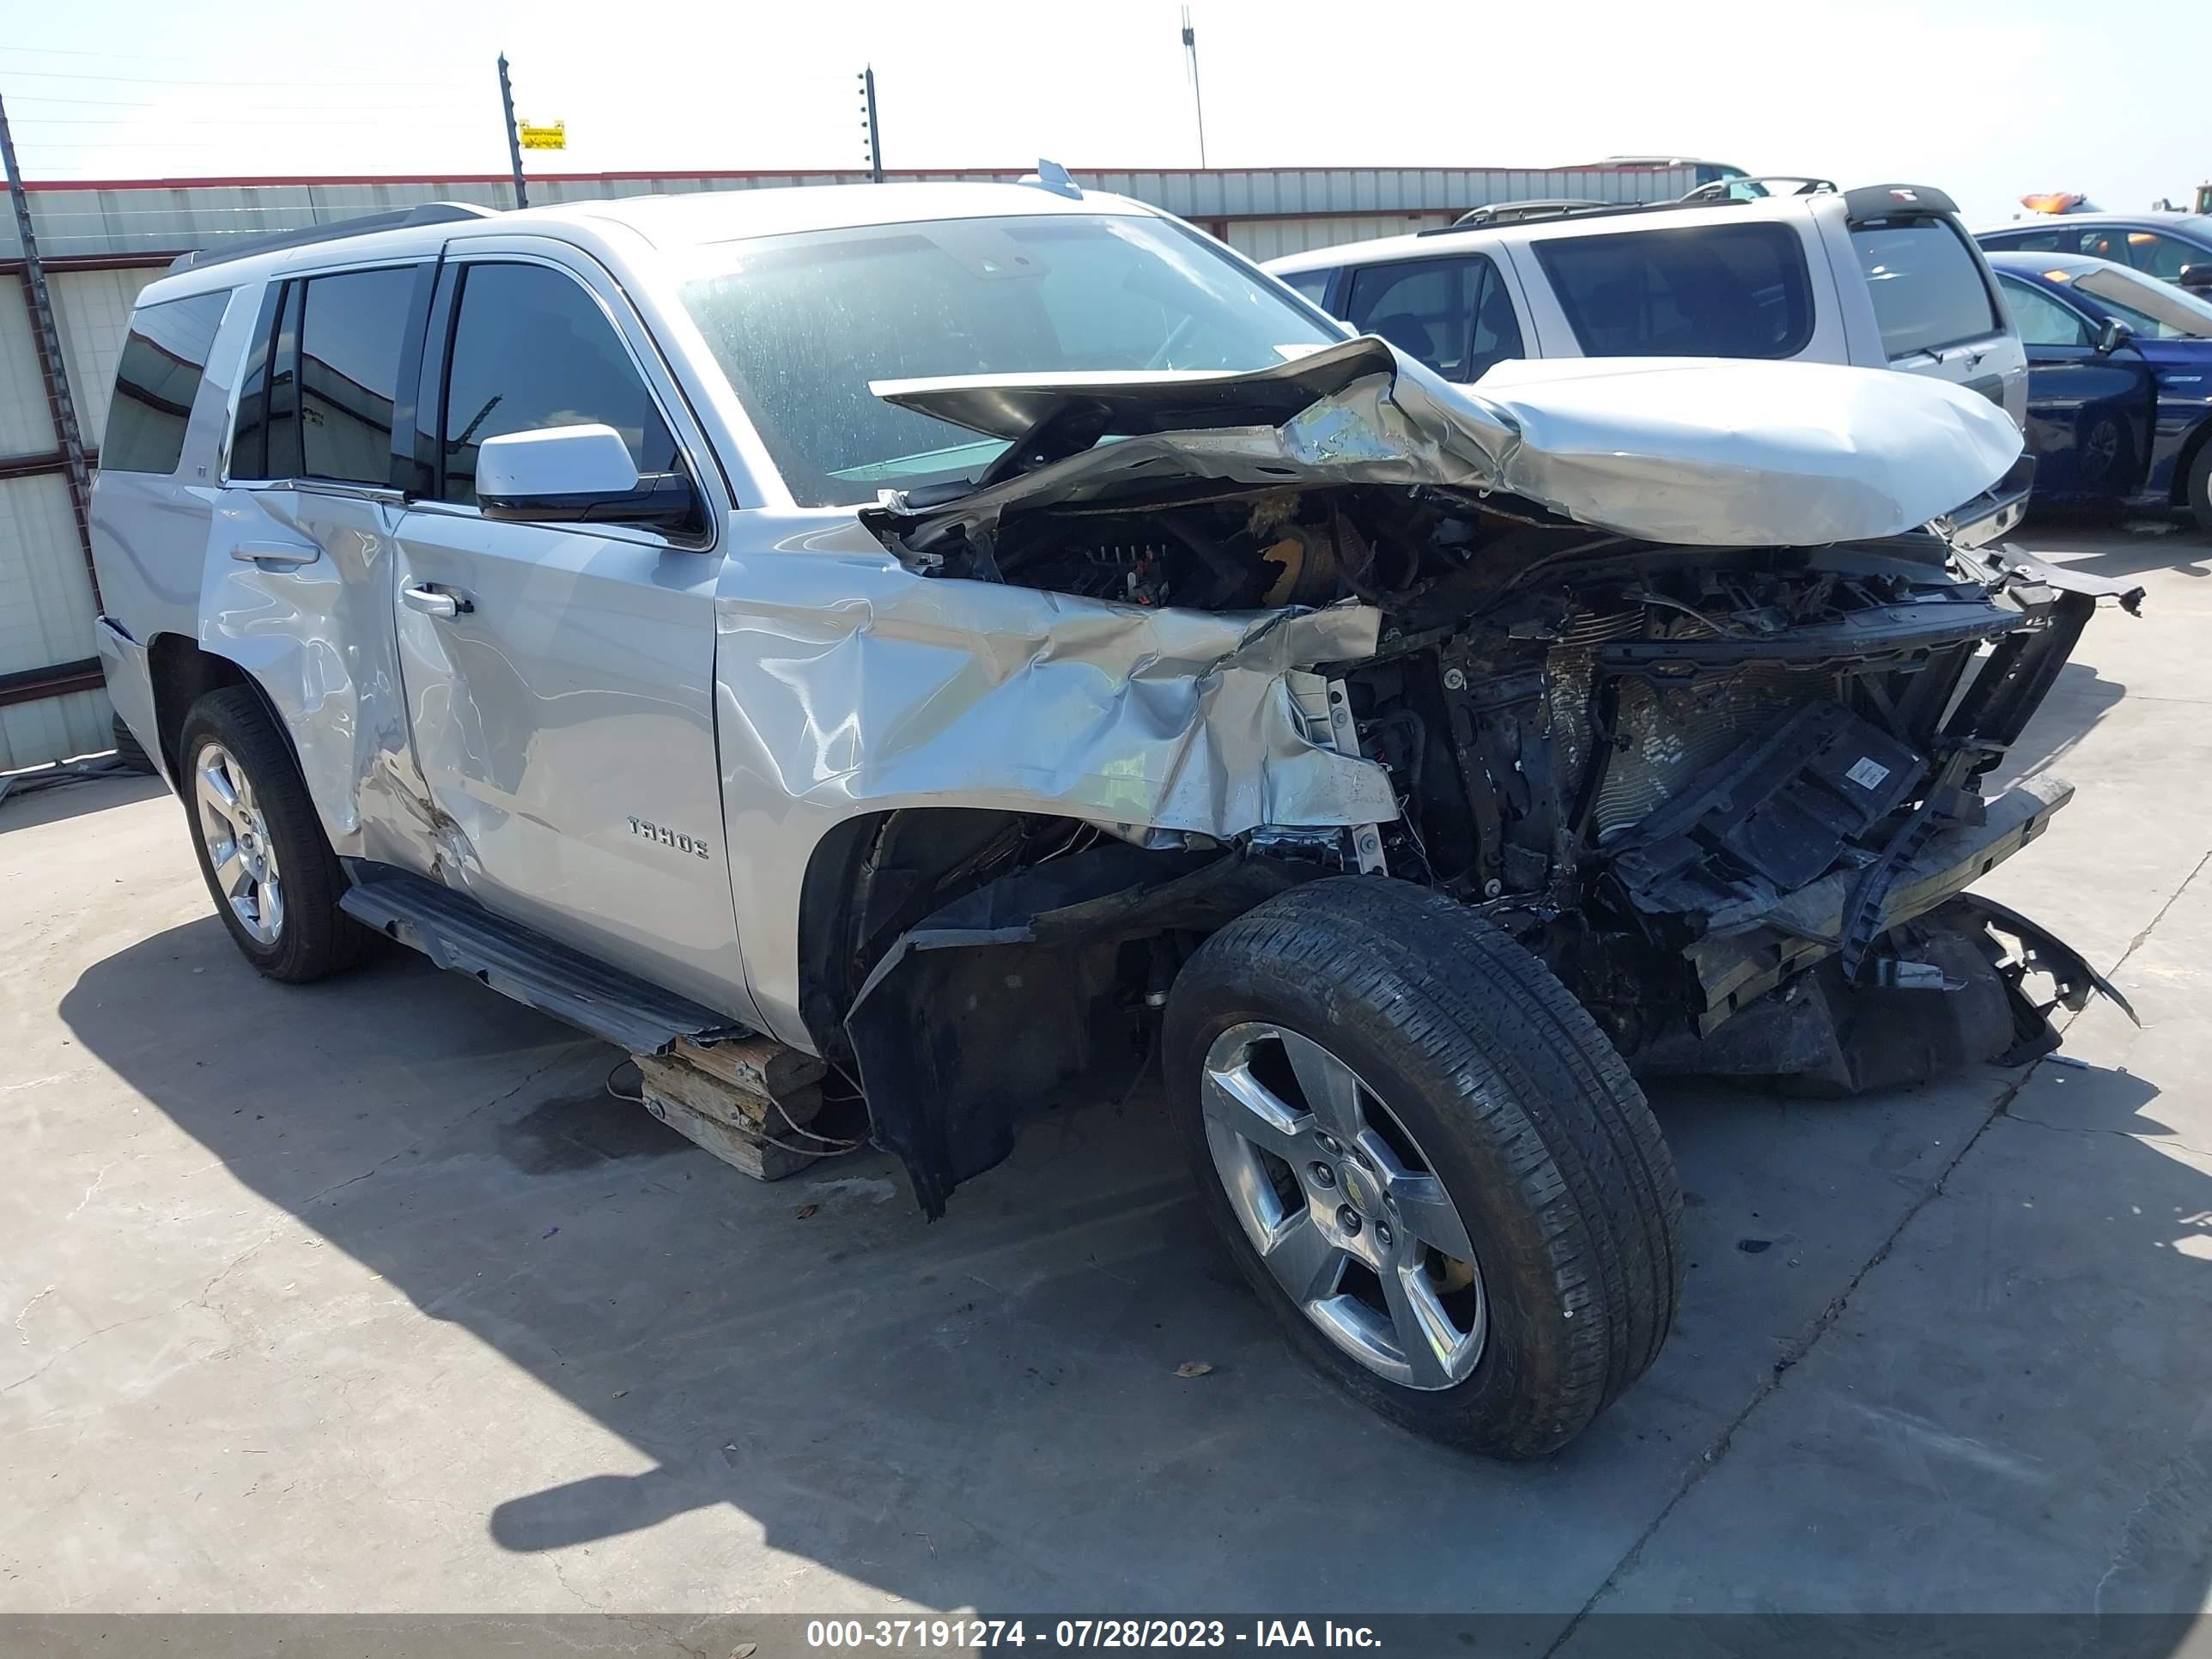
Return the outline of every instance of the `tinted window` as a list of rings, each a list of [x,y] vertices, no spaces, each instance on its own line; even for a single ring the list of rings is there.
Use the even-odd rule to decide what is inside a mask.
[[[1850,234],[1864,271],[1887,356],[1892,359],[1985,336],[1999,327],[1978,264],[1962,235],[1944,220],[1917,219],[1897,223],[1855,228]]]
[[[1801,240],[1790,227],[1769,223],[1720,225],[1539,240],[1534,246],[1583,351],[1591,356],[1705,356],[1787,359],[1803,349],[1814,330],[1814,307]]]
[[[269,389],[266,403],[266,465],[262,476],[274,479],[297,477],[302,470],[301,435],[298,345],[304,283],[287,283],[276,322],[270,356]]]
[[[615,329],[596,301],[572,276],[537,265],[486,264],[466,267],[455,318],[443,422],[443,496],[449,501],[474,503],[477,449],[483,440],[508,432],[602,422],[621,434],[641,475],[678,471],[676,444]]]
[[[304,477],[379,484],[391,483],[392,411],[406,319],[416,273],[413,266],[316,276],[305,283],[299,401]]]
[[[1500,359],[1522,356],[1521,336],[1510,300],[1492,261],[1485,257],[1434,258],[1356,270],[1347,306],[1348,319],[1363,332],[1377,334],[1453,380],[1472,381]]]
[[[1152,216],[1073,213],[929,222],[750,239],[701,250],[682,298],[798,501],[821,506],[871,501],[880,489],[975,476],[1006,447],[1006,441],[884,402],[869,390],[873,380],[957,375],[1146,369],[1249,370],[1280,363],[1300,349],[1337,343],[1337,330],[1208,242]]]
[[[2089,343],[2087,329],[2077,313],[2029,283],[1999,277],[2001,289],[2023,343],[2031,346],[2074,346]]]
[[[1984,239],[1985,246],[2010,250],[2046,252],[2076,251],[2077,234],[2067,232],[2051,231],[2025,234],[2008,234]]]
[[[2126,236],[2126,261],[2138,270],[2166,281],[2178,282],[2185,265],[2212,264],[2212,253],[2173,237],[2147,230],[2130,230]]]
[[[1280,279],[1316,306],[1324,305],[1329,284],[1335,273],[1332,269],[1285,273]]]
[[[230,295],[226,291],[142,307],[135,313],[121,357],[99,465],[104,469],[169,475],[179,468],[188,418]]]
[[[1434,258],[1360,268],[1354,270],[1346,310],[1347,319],[1363,333],[1376,334],[1449,379],[1461,379],[1464,371],[1469,319],[1480,281],[1480,270],[1474,260]]]

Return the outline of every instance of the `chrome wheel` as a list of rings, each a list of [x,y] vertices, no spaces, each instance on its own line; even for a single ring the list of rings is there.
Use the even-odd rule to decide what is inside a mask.
[[[1206,1052],[1200,1085],[1204,1126],[1214,1165],[1251,1245],[1286,1295],[1336,1346],[1376,1375],[1412,1389],[1440,1390],[1465,1380],[1480,1360],[1487,1329],[1483,1280],[1467,1230],[1443,1182],[1402,1122],[1347,1064],[1313,1041],[1275,1024],[1247,1022],[1224,1031]]]
[[[194,790],[198,819],[216,889],[249,936],[262,945],[274,945],[282,933],[284,915],[283,882],[270,836],[246,772],[221,743],[209,742],[199,749],[194,763]]]

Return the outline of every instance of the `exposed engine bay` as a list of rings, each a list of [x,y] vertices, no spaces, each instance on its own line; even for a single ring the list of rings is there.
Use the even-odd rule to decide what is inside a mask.
[[[1596,530],[1522,494],[1451,483],[1280,482],[1202,465],[1164,479],[1139,465],[1142,483],[1043,493],[1016,510],[933,517],[933,501],[906,499],[863,517],[890,547],[929,575],[1017,585],[1130,605],[1243,611],[1361,604],[1382,615],[1375,653],[1285,676],[1313,741],[1384,767],[1398,817],[1328,832],[1257,830],[1220,846],[1186,836],[1173,868],[1131,887],[1120,847],[1030,868],[1025,898],[960,902],[930,922],[937,943],[1021,923],[1034,941],[1084,913],[1122,940],[1176,921],[1144,895],[1263,862],[1297,872],[1387,872],[1474,906],[1545,959],[1641,1073],[1697,1073],[1776,1079],[1832,1094],[1909,1082],[1977,1060],[2022,1060],[2056,1046],[2047,1011],[2109,988],[2079,957],[2018,915],[1965,890],[2043,830],[2071,789],[2039,776],[1986,799],[1984,787],[2043,699],[2101,596],[2136,606],[2141,592],[1905,525],[1840,544],[1683,544]],[[1013,447],[1033,469],[1096,465],[1095,431],[1060,445],[1069,416],[1058,409]],[[951,1156],[955,1180],[983,1153]]]

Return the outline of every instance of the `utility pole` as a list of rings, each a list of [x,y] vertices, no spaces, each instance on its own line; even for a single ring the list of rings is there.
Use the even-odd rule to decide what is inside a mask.
[[[1199,64],[1191,8],[1186,3],[1182,9],[1182,42],[1186,50],[1188,75],[1193,88],[1200,166],[1203,169],[1207,166],[1205,130]]]
[[[528,203],[522,158],[510,82],[508,61],[502,52],[496,62],[507,140],[510,154],[512,173],[517,208],[527,208]]]
[[[872,182],[879,184],[884,182],[878,110],[875,79],[872,65],[864,69],[858,77],[861,81],[868,161]]]
[[[88,529],[89,469],[47,283],[4,104],[0,100],[0,165],[3,167],[24,260],[26,290],[34,347],[60,451],[81,550],[96,611],[101,604],[98,577],[93,562]]]

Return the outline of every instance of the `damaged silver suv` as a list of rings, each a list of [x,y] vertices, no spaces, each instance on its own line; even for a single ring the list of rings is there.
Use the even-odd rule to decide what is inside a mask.
[[[2136,594],[1970,546],[2019,477],[2017,428],[1986,398],[1911,376],[1802,363],[1529,362],[1455,388],[1170,217],[1054,183],[767,191],[491,214],[441,206],[187,258],[141,296],[122,362],[94,502],[108,681],[119,710],[176,788],[219,915],[255,968],[295,982],[336,973],[386,936],[641,1054],[746,1031],[842,1067],[927,1212],[1008,1154],[1023,1107],[1081,1077],[1117,1090],[1156,1060],[1206,1211],[1244,1273],[1311,1360],[1375,1409],[1437,1439],[1518,1457],[1563,1445],[1653,1362],[1681,1286],[1677,1178],[1638,1076],[1718,1073],[1844,1092],[2051,1048],[2044,997],[2077,1005],[2100,981],[2075,953],[1967,887],[2043,830],[2069,791],[2041,778],[1987,799],[1982,787],[2051,683],[2101,593]]]

